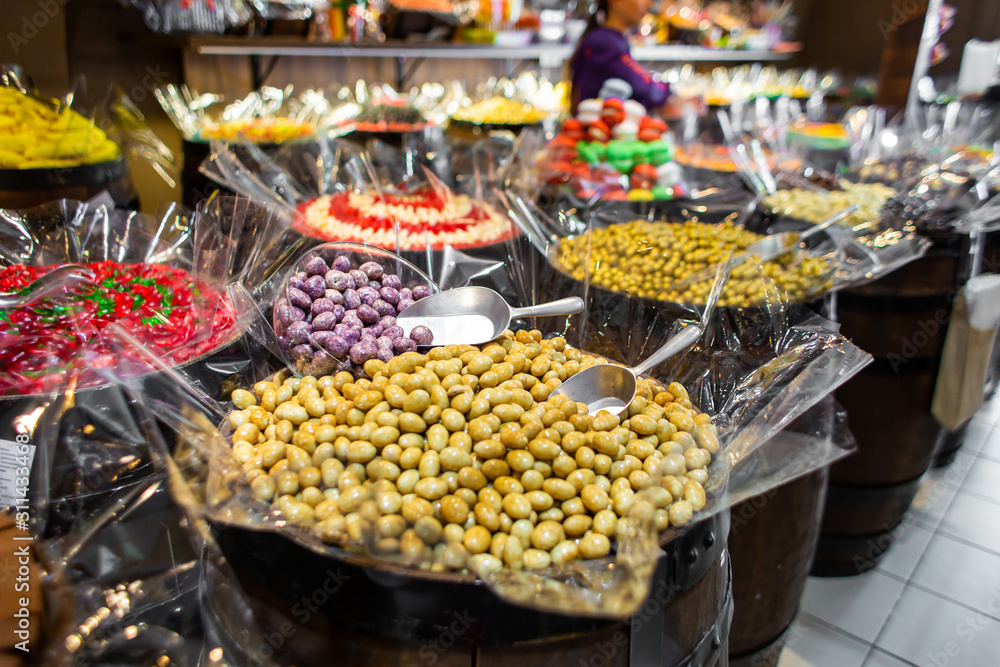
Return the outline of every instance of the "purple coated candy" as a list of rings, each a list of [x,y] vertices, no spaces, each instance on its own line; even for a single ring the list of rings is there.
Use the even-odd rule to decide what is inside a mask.
[[[392,325],[383,329],[382,335],[388,337],[393,340],[400,338],[405,338],[404,331],[400,326],[396,325]]]
[[[395,316],[396,312],[395,307],[378,298],[371,306],[379,313],[380,317],[389,316]]]
[[[313,300],[304,291],[294,288],[288,288],[287,295],[289,302],[294,306],[304,311],[309,311]]]
[[[297,289],[302,289],[304,285],[304,280],[297,275],[293,275],[289,277],[288,284],[289,287],[293,287]]]
[[[313,330],[310,324],[300,321],[290,324],[286,332],[286,334],[292,343],[296,345],[307,342],[309,336]]]
[[[315,331],[330,331],[337,323],[336,316],[331,312],[323,312],[314,318],[312,322],[312,326]]]
[[[388,363],[395,356],[392,348],[383,348],[379,347],[376,357],[381,361]]]
[[[306,317],[305,311],[297,307],[292,306],[290,309],[290,316],[292,322],[301,321],[305,321]]]
[[[290,338],[286,335],[279,335],[277,339],[278,345],[283,350],[287,350],[294,346],[293,345]]]
[[[425,298],[430,295],[431,292],[429,287],[425,285],[419,285],[412,288],[412,297],[415,302],[421,299]]]
[[[372,280],[368,282],[368,286],[374,288],[377,292],[377,290],[381,289],[381,285],[380,281],[374,280]]]
[[[329,338],[335,334],[331,331],[325,330],[314,330],[311,342],[318,346],[323,347]]]
[[[293,321],[291,314],[291,306],[286,299],[279,299],[275,302],[274,311],[276,321],[280,322],[287,325]]]
[[[409,288],[401,288],[397,291],[399,291],[399,299],[412,299],[412,290]]]
[[[370,325],[376,323],[381,316],[371,305],[362,304],[357,308],[356,313],[363,323]]]
[[[341,271],[331,270],[325,274],[324,279],[327,287],[342,291],[348,289],[352,289],[355,287],[353,278],[349,275]]]
[[[356,291],[352,289],[348,289],[343,292],[343,305],[347,311],[356,310],[362,303],[361,299]]]
[[[364,326],[364,324],[358,316],[356,311],[347,311],[341,320],[341,323],[348,325],[353,328],[361,330]]]
[[[397,290],[402,289],[402,283],[400,277],[394,274],[384,273],[380,280],[383,287],[390,287]]]
[[[383,267],[378,262],[370,261],[360,265],[360,270],[364,272],[368,276],[369,280],[378,280],[384,273]]]
[[[330,288],[332,289],[326,289],[324,293],[324,297],[330,301],[335,304],[343,304],[343,297],[342,293],[338,290]]]
[[[276,335],[280,337],[284,335],[287,329],[287,325],[282,323],[279,319],[279,321],[275,322],[274,330]]]
[[[318,276],[314,275],[306,280],[302,289],[312,299],[318,299],[324,296],[326,288],[326,284],[322,276]]]
[[[430,329],[421,325],[422,326],[417,326],[412,329],[409,335],[410,339],[419,345],[429,345],[433,339],[433,335]]]
[[[417,350],[417,344],[411,339],[403,337],[399,337],[394,340],[393,347],[394,351],[398,354],[402,354],[406,352]]]
[[[337,304],[333,306],[331,312],[335,317],[337,322],[340,322],[343,318],[346,311],[342,305]]]
[[[334,333],[325,340],[323,347],[325,350],[335,357],[344,358],[348,353],[351,346],[358,340],[353,340],[345,336]]]
[[[376,341],[377,345],[381,348],[386,347],[392,350],[393,346],[393,339],[383,335],[377,338]]]
[[[394,316],[384,316],[379,320],[378,325],[384,329],[388,327],[396,325],[396,320]]]
[[[373,340],[367,339],[363,339],[351,347],[349,353],[351,361],[356,365],[360,365],[369,360],[376,357],[378,351],[377,346]]]
[[[311,355],[313,350],[309,344],[300,344],[293,347],[288,351],[288,357],[294,361],[298,361],[300,359],[307,358]]]
[[[358,296],[363,304],[372,305],[377,300],[379,299],[379,295],[378,291],[371,287],[366,285],[356,290]]]
[[[341,255],[336,257],[331,265],[332,269],[340,271],[345,272],[349,271],[351,267],[351,263],[349,259],[346,255]]]
[[[359,341],[361,336],[361,330],[350,327],[346,325],[337,325],[334,330],[334,333],[345,341],[348,347]]]
[[[322,276],[329,271],[329,267],[321,257],[317,256],[309,260],[304,267],[307,273],[312,276]]]
[[[320,314],[333,311],[335,304],[331,301],[325,298],[319,298],[312,302],[311,314],[315,317]]]
[[[394,305],[398,303],[400,297],[397,289],[390,287],[382,287],[379,291],[380,298],[387,303]]]
[[[355,283],[356,287],[366,286],[368,282],[367,275],[363,272],[357,269],[350,270],[348,273]]]
[[[396,306],[397,315],[402,312],[408,307],[413,305],[414,301],[408,298],[400,299]]]
[[[297,271],[292,275],[299,280],[304,282],[308,277],[309,273],[308,275],[305,271]]]

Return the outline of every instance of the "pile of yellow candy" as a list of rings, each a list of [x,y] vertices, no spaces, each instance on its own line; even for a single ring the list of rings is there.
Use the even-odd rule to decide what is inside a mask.
[[[452,118],[457,121],[481,124],[506,125],[529,125],[539,123],[546,117],[546,113],[528,104],[515,101],[502,97],[493,97],[460,109],[453,114]]]
[[[252,120],[226,121],[205,130],[204,135],[206,139],[215,139],[225,141],[236,141],[243,137],[253,143],[279,143],[298,139],[313,135],[316,128],[310,123],[297,121],[284,117],[274,117],[272,118],[256,118]]]
[[[119,147],[91,120],[70,109],[59,112],[40,101],[31,98],[14,88],[0,86],[0,169],[26,169],[67,167],[111,161],[120,156]]]

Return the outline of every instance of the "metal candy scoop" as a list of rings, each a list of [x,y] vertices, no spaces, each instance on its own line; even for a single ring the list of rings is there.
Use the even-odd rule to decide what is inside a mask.
[[[521,317],[569,315],[581,312],[585,306],[583,300],[577,296],[523,308],[513,308],[495,291],[482,287],[461,287],[431,295],[408,307],[397,316],[396,324],[403,329],[405,335],[409,335],[414,327],[425,326],[433,333],[433,345],[465,344],[474,345],[488,342],[497,338],[508,328],[512,319]]]
[[[609,364],[597,365],[578,372],[554,390],[549,396],[565,396],[578,403],[585,403],[591,416],[604,409],[612,414],[618,414],[625,410],[635,397],[637,386],[637,377],[685,349],[697,341],[708,327],[710,317],[715,308],[724,285],[735,262],[735,258],[731,257],[716,269],[714,283],[700,321],[697,325],[686,325],[647,359],[631,368]]]
[[[586,404],[592,416],[602,409],[612,414],[618,414],[627,408],[635,396],[637,388],[637,377],[690,346],[702,336],[702,327],[695,325],[687,325],[671,338],[656,352],[638,365],[630,368],[609,364],[596,365],[579,372],[558,387],[550,396],[565,396],[576,402]]]
[[[10,308],[21,307],[61,291],[68,286],[79,283],[92,283],[96,277],[92,270],[80,265],[68,264],[52,270],[15,293],[0,292],[0,308]]]

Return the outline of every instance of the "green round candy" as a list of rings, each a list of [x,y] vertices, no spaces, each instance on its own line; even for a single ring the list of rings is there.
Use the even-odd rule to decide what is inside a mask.
[[[594,149],[594,145],[586,142],[582,142],[577,145],[578,154],[578,158],[589,165],[597,164],[600,160]]]
[[[662,186],[655,186],[652,190],[654,200],[667,200],[673,198],[673,194],[670,189]]]
[[[622,174],[626,174],[630,173],[633,167],[633,163],[631,159],[609,159],[609,164]]]
[[[672,151],[670,146],[665,143],[661,142],[658,144],[654,143],[650,144],[649,159],[652,164],[659,166],[672,160]]]
[[[606,152],[606,156],[609,161],[622,160],[632,160],[633,154],[630,144],[627,142],[613,141],[607,144]]]
[[[655,145],[639,141],[631,142],[635,164],[649,163],[651,159],[651,154],[655,149]]]
[[[600,142],[592,142],[591,147],[593,150],[598,162],[602,162],[606,159],[607,155],[606,145]]]

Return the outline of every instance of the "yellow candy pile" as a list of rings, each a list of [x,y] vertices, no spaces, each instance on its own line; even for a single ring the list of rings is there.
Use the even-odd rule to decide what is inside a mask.
[[[527,125],[539,123],[546,117],[546,113],[529,105],[502,97],[493,97],[460,109],[453,114],[452,118],[457,121],[481,124],[512,125]]]
[[[93,121],[70,109],[59,112],[39,101],[29,97],[14,88],[0,87],[0,169],[58,168],[111,161],[120,156],[120,150]]]

